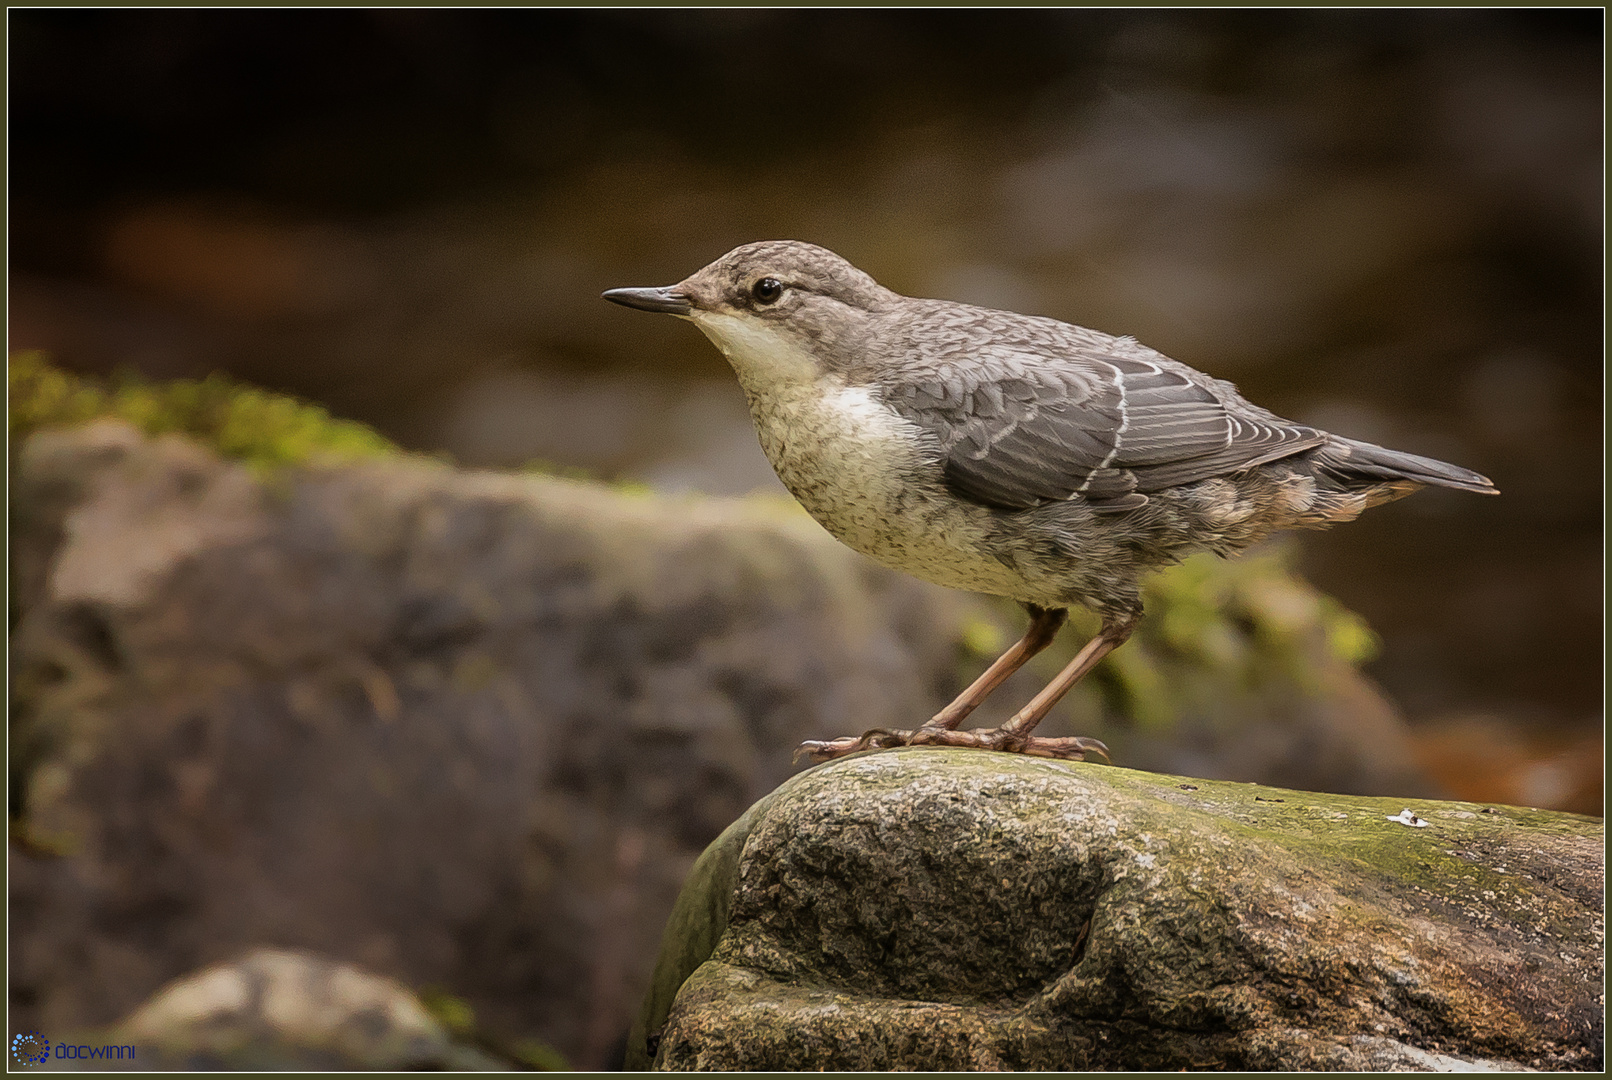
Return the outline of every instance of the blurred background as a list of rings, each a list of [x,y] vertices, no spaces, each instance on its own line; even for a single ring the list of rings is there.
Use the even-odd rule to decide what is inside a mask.
[[[134,372],[156,380],[224,372],[367,423],[407,448],[448,454],[462,466],[555,465],[673,493],[778,490],[723,359],[693,328],[601,303],[603,288],[673,283],[744,241],[793,237],[829,246],[895,290],[1042,314],[1130,336],[1225,379],[1282,416],[1476,469],[1496,480],[1499,499],[1430,490],[1296,543],[1301,574],[1367,620],[1383,643],[1367,669],[1409,721],[1418,766],[1452,795],[1601,813],[1603,750],[1603,12],[1580,10],[1037,11],[49,10],[9,11],[9,342],[83,375]]]
[[[1301,543],[1303,572],[1367,619],[1386,642],[1370,671],[1430,740],[1446,744],[1454,779],[1599,736],[1602,720],[1602,14],[1591,11],[1122,12],[1118,11],[28,11],[11,13],[10,341],[84,373],[130,368],[156,378],[224,371],[370,423],[409,448],[449,451],[462,465],[514,466],[537,459],[669,489],[732,494],[775,485],[721,356],[690,327],[622,312],[596,299],[604,287],[671,283],[743,241],[790,236],[831,246],[896,290],[1048,315],[1137,338],[1236,383],[1254,400],[1299,421],[1466,465],[1497,480],[1498,500],[1433,490]],[[1559,804],[1567,793],[1545,773],[1532,799]]]

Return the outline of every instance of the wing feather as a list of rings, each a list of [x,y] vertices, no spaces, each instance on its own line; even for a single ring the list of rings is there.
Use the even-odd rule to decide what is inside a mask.
[[[1034,352],[984,347],[978,356],[956,356],[886,395],[889,406],[940,440],[948,485],[959,496],[1004,509],[1020,509],[1082,496],[1101,509],[1130,509],[1143,504],[1148,493],[1245,469],[1325,443],[1325,433],[1274,416],[1246,402],[1229,383],[1214,380],[1125,339],[1106,339],[1113,349],[1074,347],[1047,354],[1044,344]]]

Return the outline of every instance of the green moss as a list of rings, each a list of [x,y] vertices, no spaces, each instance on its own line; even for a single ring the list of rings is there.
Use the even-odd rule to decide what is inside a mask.
[[[149,381],[127,372],[105,380],[71,374],[53,366],[43,352],[18,352],[9,357],[9,439],[13,451],[30,433],[45,427],[79,424],[104,417],[123,419],[151,435],[179,433],[198,439],[226,457],[264,468],[320,461],[347,461],[384,457],[402,452],[395,444],[364,424],[332,418],[324,408],[294,398],[245,385],[218,373],[201,380]]]
[[[1141,797],[1159,800],[1154,820],[1132,824],[1166,831],[1177,806],[1212,813],[1225,834],[1288,850],[1307,865],[1346,868],[1362,880],[1378,882],[1396,892],[1415,891],[1477,908],[1523,913],[1539,887],[1529,874],[1495,868],[1464,853],[1470,848],[1492,843],[1497,830],[1525,830],[1524,835],[1592,836],[1601,828],[1599,820],[1567,813],[1463,802],[1331,794],[1115,769],[1102,773],[1107,783]],[[1429,824],[1424,828],[1389,822],[1408,807]],[[1534,846],[1524,839],[1519,848]],[[1189,784],[1190,795],[1179,794]]]
[[[594,482],[601,482],[602,478],[595,471],[579,466],[563,464],[540,458],[533,458],[525,462],[517,471],[523,473],[581,481]]]
[[[1348,610],[1332,597],[1322,596],[1320,614],[1329,651],[1340,660],[1353,665],[1363,664],[1377,657],[1381,648],[1381,640],[1362,617]]]
[[[439,987],[427,986],[418,991],[417,996],[423,1006],[443,1027],[454,1038],[463,1040],[471,1037],[476,1029],[474,1009],[464,1000]]]
[[[568,1062],[560,1052],[548,1044],[536,1039],[507,1040],[479,1028],[473,1007],[463,999],[438,986],[426,986],[417,991],[416,996],[423,1006],[458,1043],[474,1046],[503,1060],[515,1062],[528,1069],[538,1071],[571,1071]]]
[[[553,1047],[539,1040],[528,1039],[519,1041],[510,1048],[512,1054],[517,1061],[528,1068],[537,1071],[565,1072],[572,1070],[564,1055]]]
[[[1108,660],[1108,682],[1117,689],[1120,696],[1119,708],[1132,722],[1145,729],[1166,728],[1175,718],[1176,713],[1170,689],[1166,684],[1163,666],[1153,657],[1143,641],[1117,651]]]
[[[971,614],[965,617],[960,629],[961,643],[973,659],[993,660],[1009,647],[1010,640],[1003,627],[979,614]]]

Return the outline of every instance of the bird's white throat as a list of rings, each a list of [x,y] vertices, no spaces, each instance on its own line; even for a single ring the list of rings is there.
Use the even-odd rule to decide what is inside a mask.
[[[754,393],[794,386],[807,386],[816,383],[821,373],[818,363],[795,335],[782,328],[760,319],[737,314],[697,311],[687,316],[722,352],[746,388]]]

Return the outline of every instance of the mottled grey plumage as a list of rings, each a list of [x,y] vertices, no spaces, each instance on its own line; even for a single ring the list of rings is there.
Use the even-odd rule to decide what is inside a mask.
[[[1140,614],[1140,576],[1201,549],[1229,555],[1282,528],[1323,528],[1428,484],[1494,494],[1487,478],[1452,465],[1364,443],[1285,420],[1244,400],[1233,385],[1190,368],[1136,342],[1046,318],[897,295],[828,250],[795,241],[746,244],[670,288],[610,290],[607,300],[678,315],[696,323],[730,360],[747,395],[762,446],[787,487],[828,530],[851,546],[887,564],[941,584],[1013,597],[1032,612],[1031,631],[951,706],[915,732],[877,733],[805,746],[819,759],[874,746],[939,742],[1071,757],[1102,749],[1092,740],[1034,738],[1028,733],[1063,692],[1127,637]],[[1072,603],[1100,612],[1105,629],[1046,691],[1000,730],[958,733],[956,724],[1013,670],[1049,641]]]

